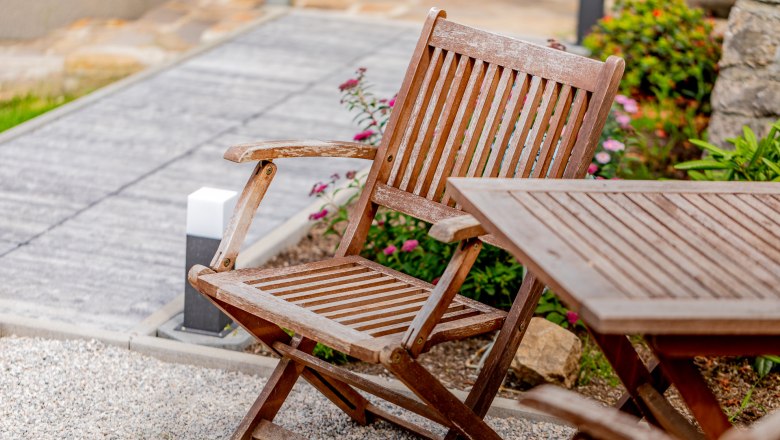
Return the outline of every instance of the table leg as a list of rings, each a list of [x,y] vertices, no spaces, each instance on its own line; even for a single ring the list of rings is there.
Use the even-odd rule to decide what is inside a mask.
[[[657,358],[664,373],[674,384],[704,432],[706,437],[710,439],[717,439],[732,426],[723,412],[719,403],[707,385],[691,358],[675,358],[666,356],[653,346]]]
[[[634,413],[637,408],[648,422],[660,427],[665,430],[680,438],[692,439],[701,437],[696,428],[689,424],[662,398],[658,399],[668,387],[668,383],[662,375],[652,373],[644,364],[626,336],[618,335],[604,335],[591,330],[591,334],[614,369],[633,400],[633,405],[623,402],[622,408]]]

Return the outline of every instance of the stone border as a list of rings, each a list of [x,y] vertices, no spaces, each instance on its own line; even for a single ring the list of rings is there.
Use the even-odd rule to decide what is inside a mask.
[[[126,333],[95,329],[85,329],[71,324],[33,318],[21,317],[8,314],[0,314],[0,337],[14,336],[64,340],[97,340],[107,345],[123,348],[167,362],[238,372],[266,377],[270,376],[277,363],[276,359],[264,356],[209,347],[187,344],[181,342],[135,333]],[[511,399],[497,397],[488,411],[488,415],[499,418],[506,418],[510,417],[561,424],[567,423],[548,415],[522,405]],[[411,393],[399,381],[366,374],[359,374],[365,378],[411,397]],[[463,401],[467,393],[459,390],[450,390]],[[168,304],[174,304],[178,299]]]
[[[212,49],[234,38],[250,31],[259,25],[286,15],[291,9],[287,7],[265,5],[266,14],[258,19],[220,37],[192,49],[170,60],[143,70],[100,88],[75,100],[49,111],[0,133],[0,148],[5,143],[17,137],[37,129],[60,118],[100,100],[107,96],[122,90],[141,81],[154,76],[174,66]]]

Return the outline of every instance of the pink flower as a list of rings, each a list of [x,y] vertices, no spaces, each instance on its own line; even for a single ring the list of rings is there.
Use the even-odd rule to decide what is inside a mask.
[[[667,133],[662,129],[661,130],[660,128],[655,131],[655,135],[660,138],[663,139],[667,137]]]
[[[595,156],[596,161],[602,164],[610,163],[611,157],[607,152],[602,151],[602,152],[597,153]]]
[[[325,217],[328,213],[327,209],[322,209],[321,211],[310,214],[309,217],[310,220],[319,220]]]
[[[314,184],[310,192],[309,196],[322,193],[323,192],[327,189],[329,185],[325,183],[317,182],[319,183]]]
[[[609,139],[602,144],[603,148],[609,151],[617,152],[618,151],[622,151],[625,149],[625,145],[623,143],[613,139]]]
[[[362,141],[367,139],[373,136],[376,133],[372,130],[366,130],[356,134],[353,139],[353,140],[358,141]]]
[[[345,175],[346,178],[350,180],[354,179],[356,176],[356,171],[354,170],[349,170]]]
[[[343,83],[339,86],[339,90],[343,92],[344,91],[349,90],[358,86],[359,82],[359,80],[355,79],[349,79]]]
[[[632,99],[628,99],[623,105],[624,111],[630,114],[632,114],[638,112],[638,105],[636,101]]]
[[[416,240],[412,239],[413,240],[408,240],[404,242],[402,246],[401,251],[406,252],[410,252],[417,248],[419,244],[420,243]]]
[[[591,163],[588,168],[587,173],[592,175],[596,173],[598,171],[599,167],[595,164]]]
[[[396,103],[396,99],[395,97],[391,99],[386,104],[390,107],[394,107],[395,101]]]
[[[573,311],[567,311],[566,316],[566,318],[570,325],[575,325],[579,319],[579,314]]]
[[[393,254],[397,251],[397,248],[393,245],[388,245],[382,252],[385,254],[383,255],[389,256]]]
[[[616,120],[621,127],[625,129],[629,127],[630,126],[631,118],[629,115],[625,114],[620,114],[616,116]]]
[[[631,99],[625,96],[626,95],[618,94],[615,98],[615,102],[616,102],[622,105],[625,105],[626,102],[630,100]]]

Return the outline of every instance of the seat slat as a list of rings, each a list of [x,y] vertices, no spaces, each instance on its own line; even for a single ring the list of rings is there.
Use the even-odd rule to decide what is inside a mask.
[[[332,270],[322,270],[309,272],[302,275],[277,278],[274,280],[269,281],[264,278],[248,281],[245,283],[261,288],[278,288],[309,281],[316,281],[330,277],[365,271],[364,267],[354,264],[350,265],[337,267]]]
[[[340,276],[333,276],[308,282],[295,283],[287,286],[277,288],[272,286],[272,288],[260,288],[264,291],[279,296],[287,296],[295,293],[307,291],[307,292],[328,287],[369,280],[379,277],[380,275],[367,270],[363,270],[356,273],[343,274]]]
[[[334,310],[327,312],[321,314],[335,320],[359,318],[363,316],[373,315],[377,313],[385,313],[386,311],[409,307],[421,307],[429,297],[429,293],[415,293],[407,295],[399,295],[395,297],[396,292],[391,296],[381,296],[381,301]]]
[[[762,213],[740,199],[734,195],[724,194],[707,194],[700,196],[721,209],[736,222],[743,224],[755,225],[756,223],[764,229],[762,231],[754,229],[754,233],[760,237],[764,237],[766,243],[776,249],[780,250],[780,226]]]
[[[754,196],[745,194],[736,194],[735,197],[762,213],[765,216],[774,223],[774,228],[780,227],[780,206],[773,209],[771,208]]]
[[[428,294],[421,294],[422,290],[417,287],[402,287],[406,284],[398,282],[391,285],[368,289],[363,292],[354,292],[349,295],[339,297],[337,300],[316,305],[309,305],[307,308],[318,313],[322,314],[331,318],[355,313],[373,308],[391,304],[416,301],[421,298],[426,299]]]
[[[315,304],[322,301],[326,301],[334,296],[359,295],[365,294],[367,288],[391,288],[390,286],[396,284],[396,280],[388,276],[376,276],[376,273],[374,278],[342,284],[286,295],[277,295],[287,301],[299,304]]]

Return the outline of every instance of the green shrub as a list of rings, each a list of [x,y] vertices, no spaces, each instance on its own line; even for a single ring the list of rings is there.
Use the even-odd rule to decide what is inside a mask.
[[[702,10],[689,8],[683,0],[616,0],[612,13],[600,20],[582,44],[592,52],[594,57],[605,59],[610,55],[618,55],[626,60],[626,69],[620,87],[626,93],[639,98],[654,97],[658,100],[686,101],[686,105],[701,106],[701,112],[709,114],[710,95],[717,75],[717,65],[721,52],[720,40],[712,34],[713,26],[704,16]]]
[[[692,139],[690,141],[709,154],[705,158],[681,163],[676,165],[677,169],[688,171],[689,176],[695,180],[757,181],[771,181],[780,182],[780,119],[772,125],[768,135],[759,140],[751,129],[747,126],[743,127],[743,136],[727,140],[735,146],[734,150],[725,150],[703,141]]]

